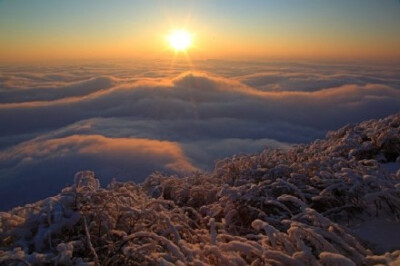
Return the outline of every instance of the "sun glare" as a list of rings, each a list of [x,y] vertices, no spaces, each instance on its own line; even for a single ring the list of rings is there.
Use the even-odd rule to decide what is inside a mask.
[[[175,30],[168,36],[168,40],[171,47],[176,51],[184,51],[188,49],[191,46],[192,42],[192,35],[186,31],[184,30]]]

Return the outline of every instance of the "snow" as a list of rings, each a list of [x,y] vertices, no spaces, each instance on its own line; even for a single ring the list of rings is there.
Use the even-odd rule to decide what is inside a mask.
[[[379,218],[372,217],[352,229],[355,235],[368,242],[371,249],[379,254],[381,254],[389,250],[400,250],[400,223],[386,218],[377,217]]]
[[[388,163],[385,163],[381,165],[388,171],[392,173],[395,173],[399,171],[400,169],[400,162],[392,162]]]
[[[321,262],[323,265],[338,266],[356,266],[356,264],[347,258],[339,254],[336,254],[328,252],[323,252],[320,254]]]
[[[146,264],[159,265],[351,265],[399,264],[400,260],[400,180],[399,171],[387,171],[400,157],[400,113],[383,119],[366,121],[356,125],[349,125],[328,134],[326,140],[318,140],[308,145],[299,145],[287,150],[267,149],[258,155],[236,156],[219,161],[213,173],[194,173],[182,178],[155,173],[151,175],[141,184],[113,182],[106,187],[101,187],[95,173],[88,171],[76,173],[74,185],[63,189],[57,196],[0,213],[0,264],[44,264],[85,265],[105,264],[128,265]]]

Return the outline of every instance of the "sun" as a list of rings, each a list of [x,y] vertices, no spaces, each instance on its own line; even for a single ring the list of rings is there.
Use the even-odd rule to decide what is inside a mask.
[[[176,52],[185,51],[192,45],[192,35],[188,32],[184,30],[173,30],[168,36],[168,40],[170,45]]]

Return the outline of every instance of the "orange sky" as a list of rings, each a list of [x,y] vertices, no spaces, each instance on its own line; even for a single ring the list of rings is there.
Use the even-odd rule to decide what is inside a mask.
[[[76,1],[58,2],[42,0],[33,2],[26,1],[7,1],[0,2],[0,62],[17,62],[82,59],[155,59],[170,58],[174,56],[174,52],[165,40],[165,34],[176,28],[184,28],[194,35],[193,46],[187,52],[192,59],[224,58],[233,59],[295,59],[400,60],[400,4],[396,1],[352,1],[346,4],[340,3],[315,3],[305,0],[297,1],[251,1],[246,5],[238,1],[176,1],[172,2],[154,1],[160,4],[152,6],[150,2],[121,1],[117,4],[106,1],[87,1],[83,3]]]

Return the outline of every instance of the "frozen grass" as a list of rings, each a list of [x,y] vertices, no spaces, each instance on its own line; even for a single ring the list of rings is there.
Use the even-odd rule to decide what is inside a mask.
[[[369,228],[361,224],[376,219],[384,219],[392,224],[399,224],[400,212],[400,170],[395,173],[387,170],[381,164],[400,160],[400,113],[383,119],[366,121],[356,126],[350,125],[328,134],[326,140],[318,140],[308,145],[296,146],[288,150],[266,150],[257,155],[234,157],[218,161],[212,174],[198,173],[182,178],[154,173],[142,184],[112,182],[107,188],[101,188],[93,172],[88,171],[77,173],[74,186],[63,189],[59,195],[0,214],[0,260],[2,264],[26,265],[30,264],[93,265],[99,264],[130,265],[350,265],[400,264],[400,250],[381,250],[384,254],[374,254],[373,243],[364,241],[353,233],[352,228]],[[367,229],[368,239],[373,239]]]

